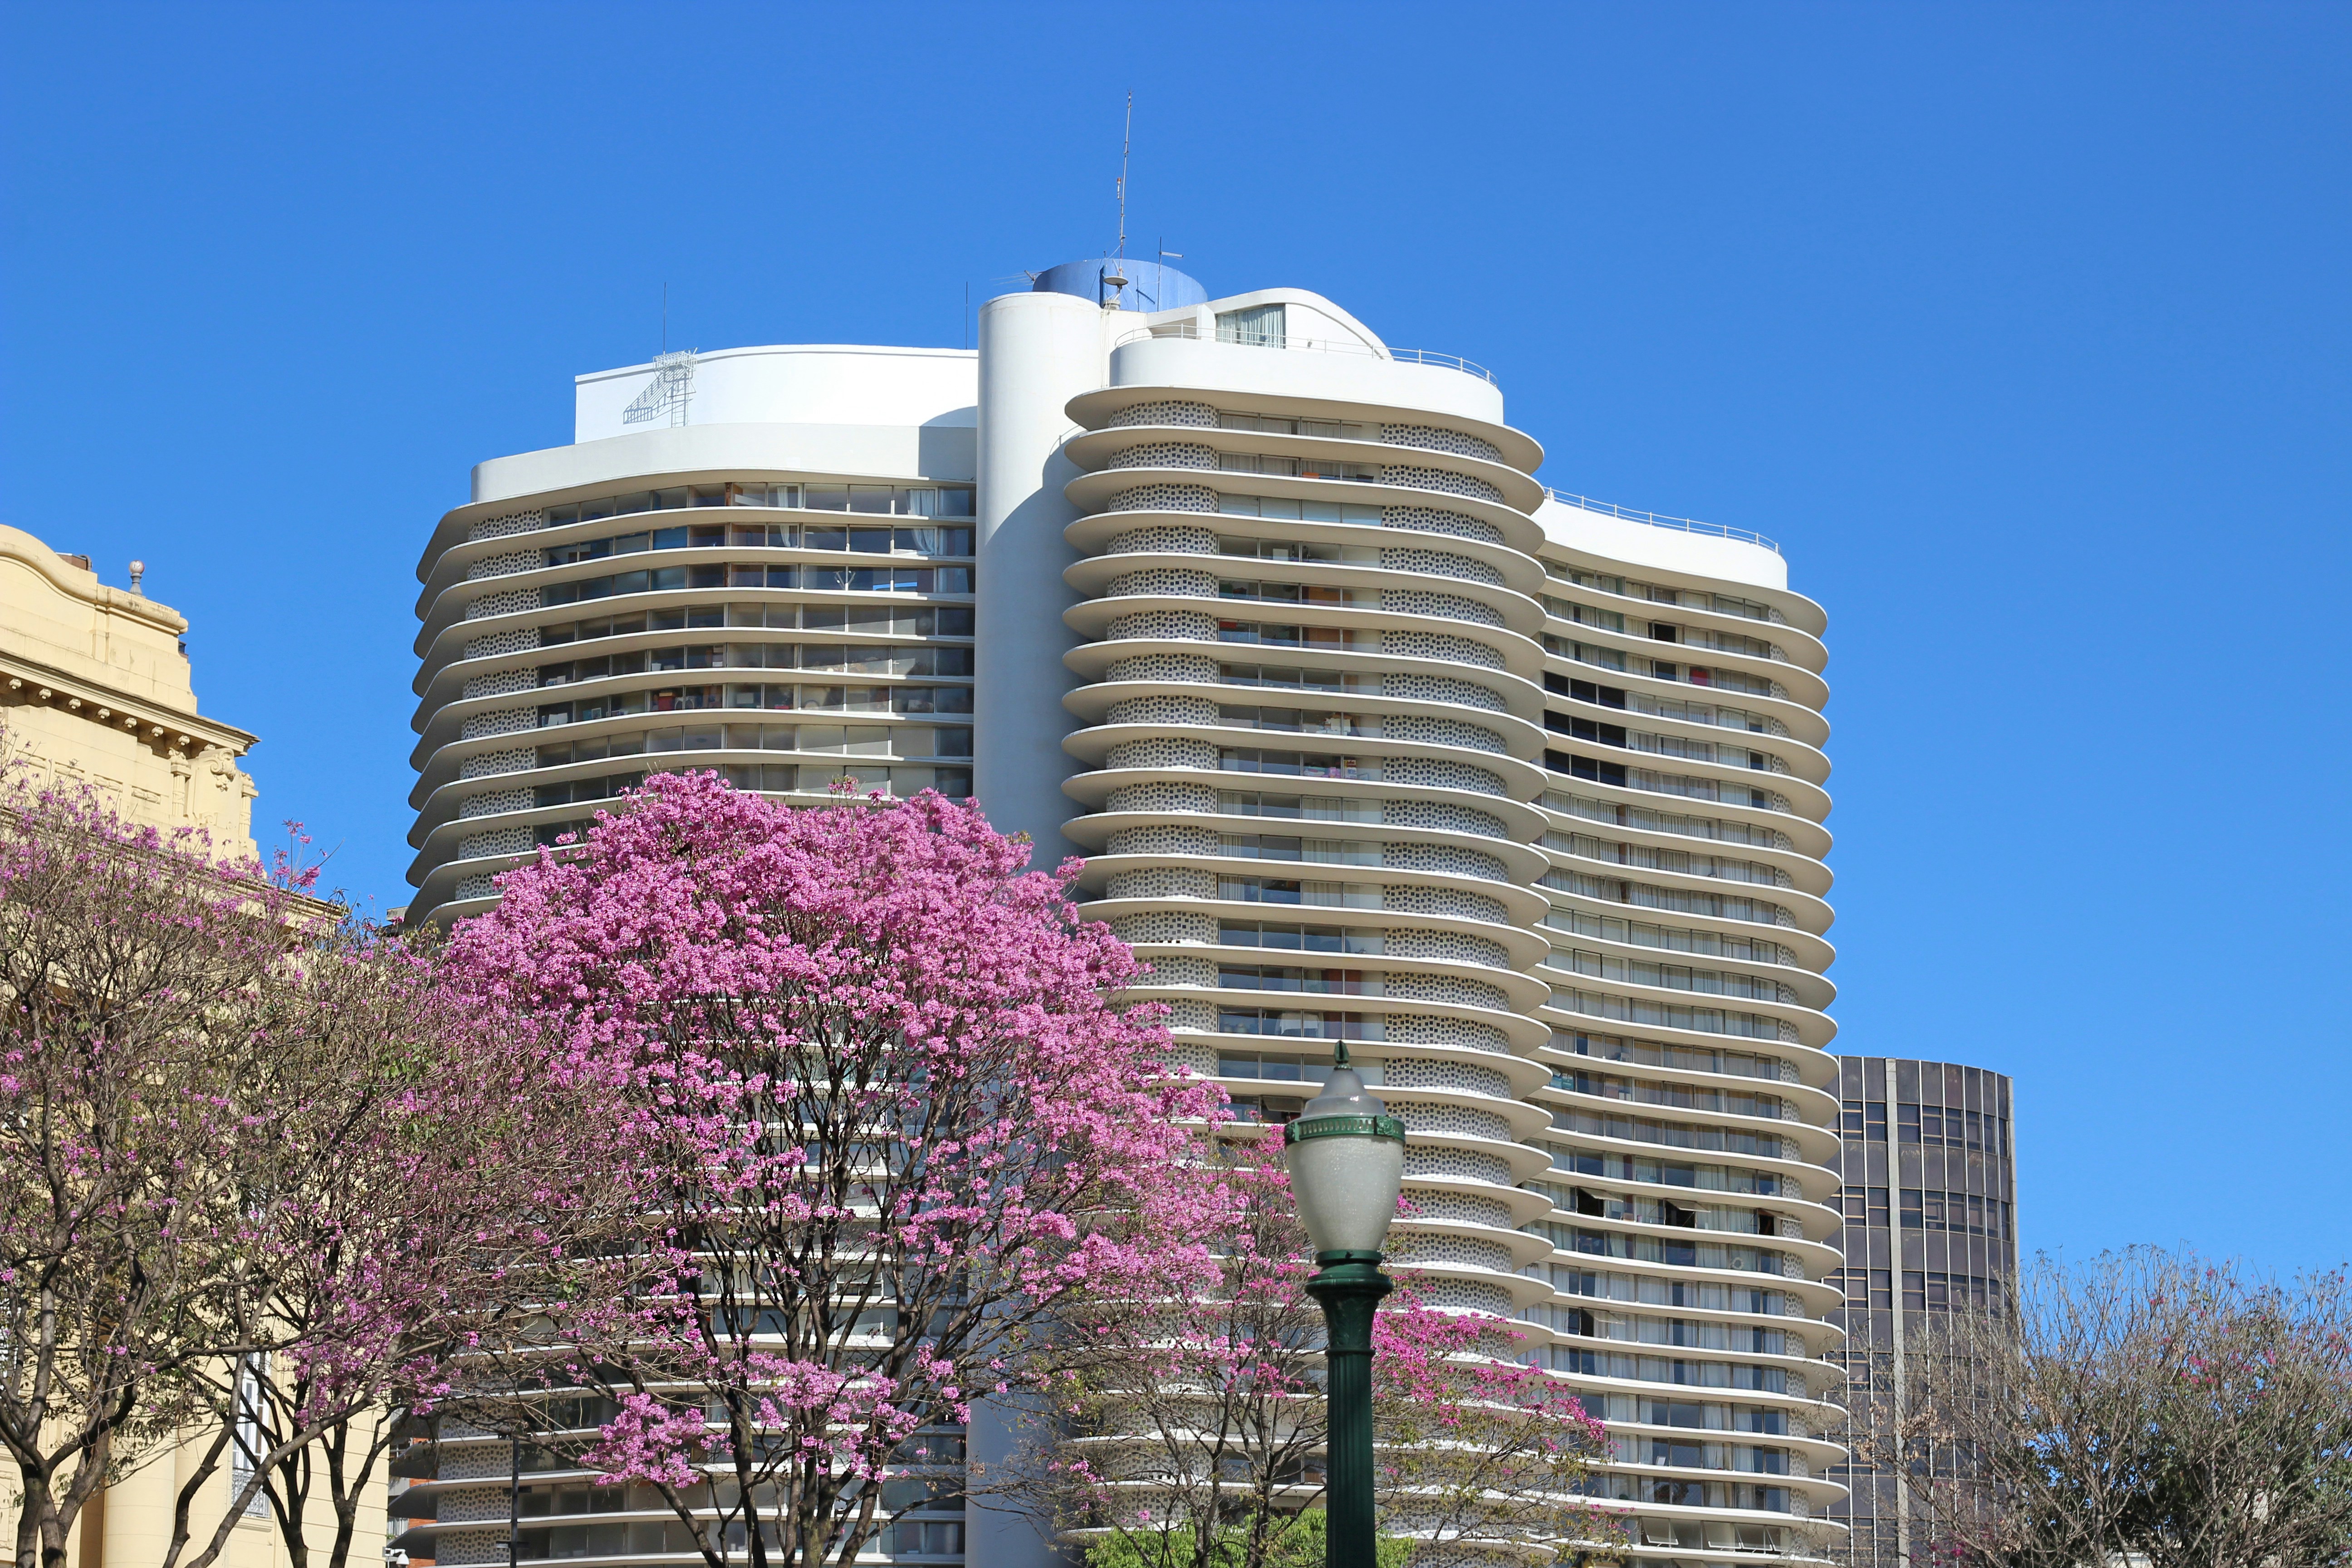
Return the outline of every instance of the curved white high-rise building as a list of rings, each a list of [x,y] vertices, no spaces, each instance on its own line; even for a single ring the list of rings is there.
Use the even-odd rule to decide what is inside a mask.
[[[566,782],[614,772],[579,759],[578,739],[646,734],[624,769],[718,764],[753,787],[804,789],[836,773],[954,787],[950,749],[969,743],[974,790],[996,824],[1086,858],[1083,906],[1138,947],[1182,1048],[1256,1120],[1294,1113],[1342,1040],[1409,1130],[1408,1197],[1394,1246],[1439,1304],[1516,1319],[1531,1356],[1572,1384],[1613,1435],[1594,1487],[1628,1519],[1644,1567],[1823,1556],[1835,1460],[1836,1098],[1830,1040],[1822,620],[1769,542],[1549,492],[1534,478],[1543,449],[1507,422],[1501,389],[1466,361],[1393,350],[1334,303],[1295,289],[1208,300],[1187,279],[1155,274],[1159,310],[1122,310],[1093,268],[1057,268],[1034,291],[989,302],[975,356],[875,350],[758,351],[723,412],[703,355],[687,424],[486,465],[426,555],[417,907],[447,916],[482,906],[496,866],[585,812]],[[706,616],[714,719],[580,707],[606,694],[667,691],[668,670],[550,678],[551,587],[604,572],[505,529],[570,541],[663,524],[730,528],[725,547],[686,534],[683,587],[644,584],[647,610]],[[833,362],[793,355],[914,355],[857,370],[911,380],[882,437],[795,416],[835,407]],[[818,488],[901,514],[845,525],[892,540],[887,561],[820,557],[845,521],[811,510]],[[688,497],[683,517],[588,523],[552,510],[619,487]],[[982,1568],[1035,1558],[1034,1539],[975,1514],[954,1543]],[[790,704],[736,696],[748,647],[794,649]],[[583,380],[606,405],[663,396],[656,366]],[[650,625],[604,644],[615,654],[657,644]],[[946,497],[975,484],[970,522],[950,521]],[[845,631],[858,615],[892,617],[888,635]],[[670,724],[707,741],[658,754]],[[887,648],[887,668],[856,672],[859,647]]]
[[[588,821],[599,804],[655,771],[717,767],[743,787],[819,795],[845,775],[869,790],[971,789],[974,355],[960,351],[815,346],[739,350],[692,357],[668,387],[653,365],[579,377],[574,445],[483,462],[474,470],[471,500],[443,516],[419,564],[419,616],[412,919],[446,921],[488,907],[493,873]]]

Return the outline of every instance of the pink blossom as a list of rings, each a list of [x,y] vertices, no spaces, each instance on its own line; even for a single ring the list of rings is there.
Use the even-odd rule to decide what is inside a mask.
[[[559,1049],[558,1076],[608,1098],[607,1161],[646,1173],[651,1229],[677,1239],[674,1281],[639,1295],[593,1344],[585,1381],[623,1402],[593,1462],[662,1489],[685,1517],[682,1479],[706,1459],[759,1504],[778,1547],[750,1532],[751,1559],[849,1560],[892,1513],[878,1483],[905,1471],[924,1428],[967,1420],[973,1390],[1003,1387],[1005,1365],[1028,1365],[1076,1299],[1141,1274],[1206,1258],[1183,1164],[1194,1123],[1222,1103],[1213,1089],[1171,1067],[1157,1010],[1120,1002],[1139,966],[1106,927],[1076,921],[1065,897],[1076,866],[1025,872],[1028,845],[992,831],[977,809],[930,795],[794,810],[699,775],[656,775],[571,847],[503,876],[500,906],[460,928],[448,959],[472,995],[534,1024]]]

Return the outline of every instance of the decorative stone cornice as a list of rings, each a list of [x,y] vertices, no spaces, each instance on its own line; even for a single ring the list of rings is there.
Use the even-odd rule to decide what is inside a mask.
[[[217,749],[240,756],[258,741],[253,733],[73,674],[5,648],[0,648],[0,689],[15,700],[37,703],[76,714],[94,723],[134,734],[159,752]]]

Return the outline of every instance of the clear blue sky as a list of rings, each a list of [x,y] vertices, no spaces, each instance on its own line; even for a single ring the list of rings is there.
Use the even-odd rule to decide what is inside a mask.
[[[1396,343],[1462,353],[1492,367],[1559,488],[1768,531],[1830,616],[1843,1046],[1991,1065],[2019,1079],[2025,1239],[2055,1249],[2179,1241],[2283,1268],[2345,1259],[2352,793],[2347,710],[2352,11],[2341,6],[701,6],[697,5],[19,5],[1,11],[0,518],[95,559],[110,582],[143,556],[151,593],[185,611],[206,709],[266,738],[251,760],[268,818],[300,816],[335,852],[331,879],[383,906],[404,903],[415,559],[478,458],[568,441],[572,374],[649,356],[667,280],[674,343],[963,342],[963,302],[1111,243],[1121,93],[1137,91],[1131,233],[1180,252],[1213,292],[1291,283],[1330,294]]]

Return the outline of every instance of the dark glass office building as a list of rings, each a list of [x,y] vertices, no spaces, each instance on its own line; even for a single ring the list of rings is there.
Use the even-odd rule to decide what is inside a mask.
[[[1852,1488],[1851,1499],[1831,1510],[1852,1526],[1847,1561],[1860,1568],[1908,1568],[1914,1561],[1907,1498],[1896,1477],[1869,1464],[1871,1423],[1885,1417],[1867,1384],[1874,1367],[1890,1376],[1898,1409],[1904,1394],[1903,1355],[1925,1315],[2002,1299],[2017,1277],[2011,1079],[1985,1069],[1939,1062],[1848,1056],[1841,1059],[1843,1270],[1832,1278],[1843,1287],[1853,1460],[1831,1472]]]

